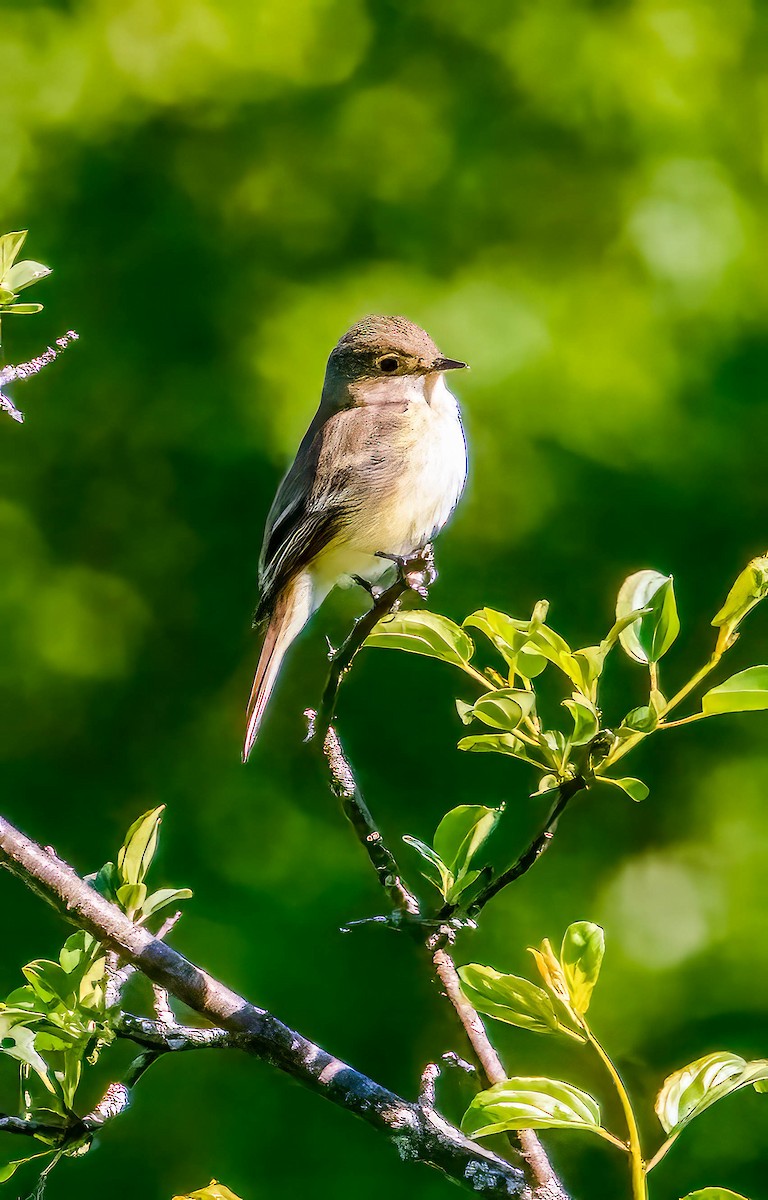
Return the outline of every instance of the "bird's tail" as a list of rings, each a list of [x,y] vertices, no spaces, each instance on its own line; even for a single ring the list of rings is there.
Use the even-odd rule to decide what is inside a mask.
[[[247,707],[247,725],[242,755],[243,763],[247,762],[259,732],[260,725],[287,649],[307,622],[314,608],[311,583],[306,576],[299,576],[278,596],[267,627]]]

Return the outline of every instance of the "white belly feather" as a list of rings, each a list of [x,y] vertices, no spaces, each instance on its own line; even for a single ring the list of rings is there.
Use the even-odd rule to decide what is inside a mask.
[[[344,583],[351,574],[357,574],[375,582],[392,564],[375,556],[376,550],[400,556],[417,551],[434,537],[448,520],[462,493],[466,481],[467,467],[466,446],[457,403],[440,374],[436,379],[415,379],[413,396],[398,444],[387,447],[387,452],[398,458],[398,469],[391,474],[386,493],[365,505],[337,542],[315,561],[312,571],[317,592],[324,596],[338,581]]]

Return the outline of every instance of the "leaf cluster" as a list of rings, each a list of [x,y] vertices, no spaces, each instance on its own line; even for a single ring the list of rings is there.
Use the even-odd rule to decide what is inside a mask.
[[[541,1034],[560,1034],[583,1046],[594,1050],[609,1072],[629,1116],[629,1142],[604,1127],[598,1100],[568,1082],[540,1077],[512,1077],[476,1094],[464,1116],[461,1128],[475,1138],[522,1129],[567,1128],[591,1132],[630,1154],[638,1153],[643,1178],[653,1169],[689,1124],[712,1105],[739,1090],[752,1085],[758,1093],[768,1091],[768,1059],[749,1062],[730,1052],[710,1053],[672,1073],[664,1082],[655,1100],[655,1111],[666,1138],[648,1163],[641,1157],[636,1125],[627,1093],[618,1073],[591,1029],[586,1016],[600,973],[606,942],[601,926],[583,921],[568,926],[558,954],[546,938],[539,948],[531,951],[544,987],[517,976],[501,973],[488,966],[470,964],[459,969],[463,994],[478,1011],[497,1020]],[[734,1196],[720,1188],[693,1193],[685,1200]]]
[[[82,1153],[90,1145],[76,1110],[78,1092],[86,1067],[95,1065],[103,1049],[114,1041],[119,1009],[107,999],[110,967],[106,949],[92,936],[81,929],[67,939],[56,960],[36,959],[22,968],[25,983],[10,993],[0,1005],[0,1054],[17,1065],[22,1103],[21,1117],[46,1127],[46,1132],[35,1135],[47,1149],[0,1167],[0,1182],[7,1181],[19,1166],[34,1158]],[[108,863],[91,879],[92,885],[138,923],[142,923],[169,905],[192,895],[189,889],[162,888],[149,893],[145,879],[157,849],[163,807],[146,812],[131,825],[115,863]]]
[[[8,314],[19,315],[33,314],[41,311],[44,305],[37,303],[18,303],[18,294],[39,280],[51,274],[51,268],[33,260],[16,261],[26,239],[28,231],[24,230],[0,235],[0,316]]]

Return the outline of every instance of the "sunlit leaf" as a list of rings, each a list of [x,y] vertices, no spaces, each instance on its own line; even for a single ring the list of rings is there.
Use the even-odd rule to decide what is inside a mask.
[[[471,707],[470,713],[466,715],[477,719],[490,727],[510,732],[514,731],[533,710],[535,706],[535,697],[534,693],[521,689],[504,688],[489,692],[479,698]]]
[[[3,280],[4,284],[16,292],[20,291],[37,281],[51,274],[51,269],[40,263],[30,260],[17,263],[7,272]]]
[[[422,872],[425,878],[436,887],[446,899],[454,883],[453,875],[433,849],[421,840],[410,835],[403,835],[403,841],[417,851],[417,852],[428,865],[433,868],[434,873]]]
[[[647,734],[654,731],[658,725],[662,710],[666,702],[664,697],[657,689],[651,693],[648,705],[640,706],[628,712],[617,732],[617,736],[625,736],[629,734],[639,732]]]
[[[463,625],[476,628],[486,636],[502,656],[509,667],[529,680],[537,677],[546,667],[547,660],[533,649],[528,640],[530,622],[515,619],[487,607],[472,614],[464,620]]]
[[[624,582],[619,592],[616,608],[617,622],[641,609],[647,610],[639,621],[634,620],[619,633],[619,639],[626,652],[637,661],[645,663],[656,663],[673,644],[679,632],[680,626],[674,593],[672,576],[665,576],[654,570],[643,570],[630,575]]]
[[[682,1200],[747,1200],[742,1195],[721,1187],[708,1187],[688,1194]]]
[[[726,1052],[717,1052],[702,1057],[667,1078],[656,1100],[655,1110],[666,1133],[680,1132],[689,1122],[717,1101],[744,1087],[768,1080],[768,1059],[748,1062],[739,1056]]]
[[[489,967],[477,964],[471,964],[458,969],[463,993],[477,1011],[512,1025],[542,1033],[558,1032],[559,1024],[552,1001],[544,990],[523,978],[500,973]]]
[[[159,806],[138,818],[129,828],[125,841],[118,854],[117,867],[122,882],[126,884],[142,884],[156,850],[160,824],[164,806]]]
[[[132,918],[141,910],[147,895],[147,886],[142,883],[127,883],[118,888],[117,895],[117,902],[127,915]]]
[[[723,605],[711,622],[713,626],[721,628],[724,645],[720,645],[720,649],[724,649],[731,643],[734,632],[740,623],[753,607],[768,595],[768,554],[754,558],[739,575],[733,585]]]
[[[462,628],[446,617],[419,610],[399,613],[380,622],[366,640],[364,646],[392,648],[437,658],[454,665],[463,666],[470,660],[474,652],[474,644]]]
[[[559,960],[552,947],[549,939],[545,938],[538,949],[529,946],[529,951],[532,955],[538,970],[547,988],[560,1002],[570,1009],[571,1005],[570,994],[566,978]]]
[[[43,305],[38,303],[19,303],[17,304],[4,304],[2,308],[2,315],[8,314],[11,315],[28,315],[38,313],[43,310]]]
[[[176,1196],[173,1200],[240,1200],[229,1188],[215,1180],[211,1180],[210,1184],[200,1190],[186,1193],[182,1196]]]
[[[49,1068],[35,1046],[35,1031],[25,1025],[16,1023],[6,1014],[0,1012],[0,1052],[29,1067],[43,1078],[47,1078]]]
[[[460,876],[469,866],[474,856],[492,833],[501,815],[501,810],[472,805],[462,805],[448,812],[438,826],[433,841],[434,851],[454,876]]]
[[[572,1128],[594,1131],[600,1129],[600,1112],[598,1104],[591,1096],[567,1083],[539,1077],[525,1078],[519,1077],[506,1080],[475,1096],[462,1121],[462,1130],[475,1138],[520,1129]]]
[[[530,761],[526,746],[522,741],[510,733],[499,733],[468,736],[458,741],[458,750],[479,753],[491,752],[504,754]]]
[[[709,714],[718,714],[768,709],[768,666],[762,665],[752,667],[738,673],[705,694],[702,700],[702,711]]]
[[[591,922],[582,921],[571,924],[565,932],[561,948],[560,960],[573,1007],[577,1013],[584,1014],[588,1010],[592,993],[598,978],[604,953],[605,943],[604,931],[600,926]]]
[[[142,905],[142,919],[145,920],[150,916],[177,902],[191,898],[193,894],[191,890],[187,888],[175,889],[174,888],[160,889],[148,896]]]
[[[0,237],[0,281],[4,281],[8,273],[16,259],[25,241],[28,231],[24,230],[5,234]]]
[[[599,731],[599,721],[593,705],[580,693],[575,693],[573,697],[563,701],[563,706],[567,708],[574,722],[574,730],[569,740],[576,746],[583,745],[591,741]]]
[[[605,783],[620,789],[635,802],[640,802],[647,798],[649,794],[649,789],[645,783],[633,777],[613,778],[601,775],[598,778],[600,782]]]

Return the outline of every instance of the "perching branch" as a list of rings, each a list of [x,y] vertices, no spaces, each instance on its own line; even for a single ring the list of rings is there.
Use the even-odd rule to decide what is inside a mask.
[[[339,1060],[265,1010],[255,1007],[123,914],[87,884],[69,867],[0,817],[0,862],[66,917],[214,1025],[245,1040],[247,1052],[281,1070],[305,1086],[361,1118],[388,1137],[403,1158],[427,1163],[476,1193],[489,1197],[525,1197],[527,1185],[522,1171],[467,1138],[435,1112],[419,1104],[407,1101]]]
[[[396,858],[384,840],[358,786],[333,724],[340,687],[356,655],[376,625],[397,610],[402,596],[411,589],[426,596],[426,590],[436,578],[432,546],[428,545],[421,551],[404,559],[397,560],[398,574],[394,582],[382,591],[377,591],[362,581],[358,581],[370,592],[372,604],[369,610],[357,620],[341,647],[332,654],[330,670],[318,712],[307,710],[308,726],[307,741],[313,741],[320,747],[330,771],[332,791],[342,803],[343,811],[365,851],[395,911],[410,916],[418,916],[420,909],[418,899],[403,882]]]

